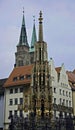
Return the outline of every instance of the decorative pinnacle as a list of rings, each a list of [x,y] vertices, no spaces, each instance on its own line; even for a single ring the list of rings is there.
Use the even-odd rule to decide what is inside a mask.
[[[42,15],[42,11],[40,11],[39,16],[39,41],[42,42],[43,40],[43,30],[42,19],[43,21]]]
[[[40,11],[39,16],[39,23],[42,23],[43,18],[42,17],[42,11]]]
[[[33,20],[35,24],[35,16],[33,16]]]
[[[23,15],[24,13],[24,6],[23,8]]]

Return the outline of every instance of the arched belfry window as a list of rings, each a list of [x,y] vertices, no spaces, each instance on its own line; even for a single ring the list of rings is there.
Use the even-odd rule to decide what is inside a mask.
[[[23,66],[23,60],[19,60],[18,62],[18,66]]]

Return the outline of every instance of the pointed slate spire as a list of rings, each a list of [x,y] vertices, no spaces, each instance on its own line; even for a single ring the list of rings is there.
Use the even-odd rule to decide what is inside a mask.
[[[39,38],[38,39],[41,43],[43,40],[43,30],[42,19],[43,21],[42,15],[42,11],[40,11],[39,16]]]
[[[35,21],[35,17],[33,15],[34,19],[33,29],[31,42],[30,52],[33,52],[34,50],[34,46],[37,40],[36,34]]]
[[[27,39],[27,36],[25,24],[24,11],[23,9],[23,16],[21,29],[20,37],[18,46],[25,45],[29,47]]]

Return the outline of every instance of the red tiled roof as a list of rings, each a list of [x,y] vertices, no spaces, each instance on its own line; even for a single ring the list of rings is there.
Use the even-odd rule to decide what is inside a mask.
[[[12,86],[21,85],[29,83],[31,83],[31,78],[26,78],[27,75],[31,75],[32,73],[32,71],[33,65],[29,65],[25,66],[17,67],[14,68],[6,82],[5,81],[4,87],[8,87]],[[24,76],[24,79],[20,79],[20,77],[21,77]],[[17,77],[17,81],[16,79]]]
[[[68,71],[66,72],[68,76],[68,80],[73,83],[75,83],[75,74],[72,72]]]
[[[58,72],[56,73],[60,73],[61,67],[56,67],[55,70]]]

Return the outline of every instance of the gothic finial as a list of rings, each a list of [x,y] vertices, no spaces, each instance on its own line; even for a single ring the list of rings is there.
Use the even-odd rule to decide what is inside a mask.
[[[39,41],[42,42],[43,40],[43,30],[42,19],[43,21],[42,15],[42,11],[40,11],[39,16]]]
[[[35,16],[33,16],[33,20],[35,24]]]
[[[24,13],[24,6],[23,8],[23,15]]]
[[[39,16],[39,21],[41,24],[43,19],[42,16],[42,11],[40,11]]]

